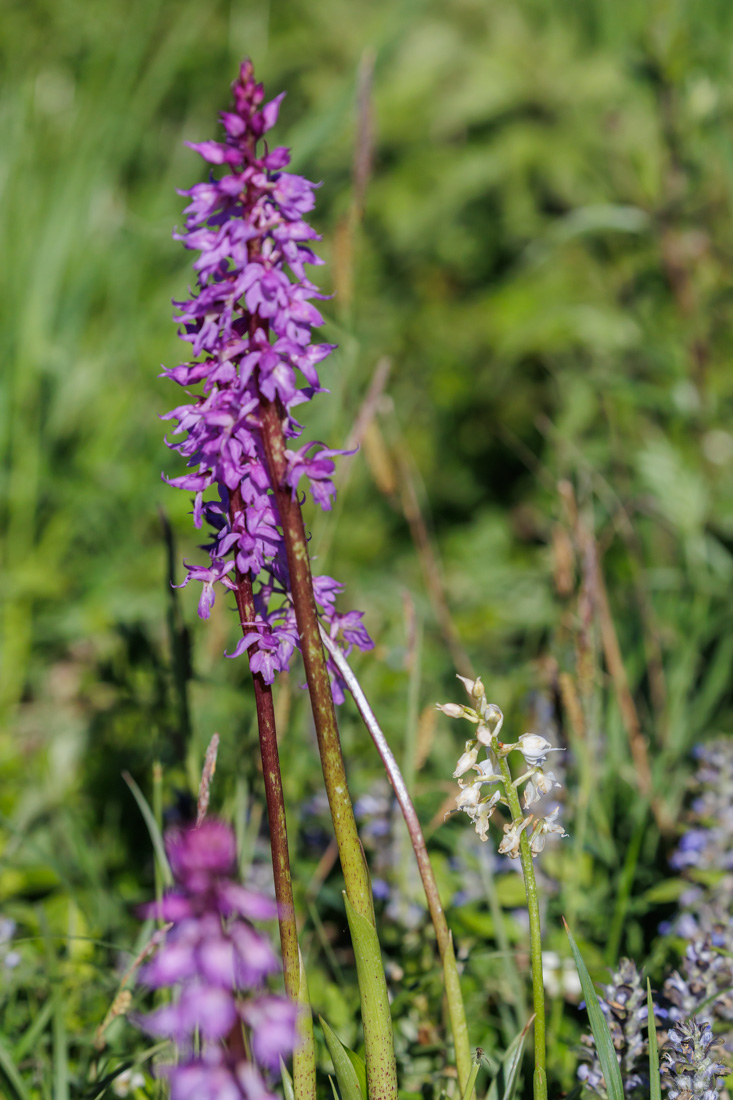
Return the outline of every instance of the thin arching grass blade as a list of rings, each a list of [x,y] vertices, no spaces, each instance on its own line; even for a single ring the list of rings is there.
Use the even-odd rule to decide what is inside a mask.
[[[14,1095],[20,1100],[31,1100],[31,1095],[19,1073],[10,1054],[0,1041],[0,1081],[4,1076],[12,1090]]]
[[[123,772],[123,777],[137,803],[146,824],[161,872],[165,886],[172,886],[173,878],[166,854],[162,835],[150,806],[136,782],[128,772]]]
[[[660,1078],[658,1045],[654,1012],[654,1006],[652,998],[650,982],[647,977],[648,1034],[650,1086],[650,1100],[661,1100],[661,1082]]]
[[[609,1100],[624,1100],[624,1092],[620,1068],[608,1025],[600,1006],[599,1000],[588,971],[583,959],[567,924],[563,919],[574,957],[586,1003],[587,1013],[599,1060],[606,1084]]]
[[[501,1061],[500,1072],[503,1071],[504,1081],[504,1088],[501,1100],[511,1100],[515,1090],[522,1058],[526,1037],[534,1019],[533,1013],[522,1029],[514,1038],[507,1049]],[[499,1072],[492,1081],[486,1096],[486,1100],[499,1100]]]

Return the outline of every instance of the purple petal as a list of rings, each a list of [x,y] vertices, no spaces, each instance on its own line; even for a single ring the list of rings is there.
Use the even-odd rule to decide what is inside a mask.
[[[246,1003],[242,1010],[242,1016],[252,1030],[252,1048],[256,1059],[261,1064],[272,1070],[277,1068],[280,1058],[292,1052],[295,1042],[296,1006],[285,998],[273,996],[266,996]]]
[[[242,1100],[242,1091],[231,1070],[225,1065],[210,1065],[198,1061],[172,1067],[169,1072],[171,1092],[171,1100]]]
[[[198,1028],[206,1039],[220,1039],[226,1036],[236,1022],[237,1016],[235,1002],[231,993],[223,989],[203,986],[190,986],[183,990],[178,1007],[181,1022],[185,1024],[186,1032],[191,1033]]]
[[[236,883],[229,881],[220,883],[217,888],[218,906],[222,915],[227,916],[235,913],[250,920],[268,920],[277,916],[277,905],[275,901],[263,895],[248,889]]]

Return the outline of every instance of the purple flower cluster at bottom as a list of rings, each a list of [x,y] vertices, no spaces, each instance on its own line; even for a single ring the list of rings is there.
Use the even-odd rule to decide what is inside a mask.
[[[250,922],[275,917],[276,903],[240,884],[234,879],[236,848],[232,829],[223,822],[207,820],[199,827],[167,833],[166,847],[176,887],[159,902],[146,906],[143,913],[175,924],[166,941],[140,975],[143,982],[152,988],[174,988],[175,999],[137,1022],[152,1035],[172,1039],[178,1048],[180,1063],[166,1068],[174,1100],[269,1100],[268,1080],[294,1048],[296,1008],[291,1001],[268,992],[265,982],[280,966],[268,939]]]

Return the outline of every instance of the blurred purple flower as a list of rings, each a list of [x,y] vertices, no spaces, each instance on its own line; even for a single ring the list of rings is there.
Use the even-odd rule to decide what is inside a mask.
[[[177,887],[160,902],[144,907],[143,914],[171,920],[174,925],[163,944],[142,971],[140,980],[152,988],[176,988],[176,999],[137,1021],[148,1033],[175,1041],[185,1060],[167,1068],[172,1100],[207,1099],[257,1100],[270,1096],[267,1079],[294,1047],[296,1008],[291,1001],[268,992],[265,980],[280,967],[267,937],[250,923],[251,919],[268,919],[277,914],[274,902],[235,882],[236,846],[233,832],[227,824],[209,818],[198,827],[171,831],[166,835],[166,849]],[[247,1026],[254,1062],[248,1062],[236,1031]],[[194,1034],[200,1036],[200,1048],[194,1057]]]
[[[181,588],[192,580],[203,583],[198,615],[207,619],[214,604],[216,584],[232,590],[238,573],[250,575],[255,587],[255,621],[242,624],[245,636],[229,656],[237,656],[253,647],[250,666],[271,684],[277,671],[287,669],[299,640],[292,607],[288,569],[260,431],[259,412],[262,401],[277,402],[283,414],[285,439],[299,438],[302,430],[291,410],[323,391],[317,367],[335,345],[311,343],[312,329],[324,322],[311,300],[325,297],[305,275],[305,266],[322,264],[309,245],[319,237],[302,218],[313,208],[315,183],[284,171],[290,159],[285,147],[257,151],[259,139],[276,124],[282,95],[263,106],[264,88],[255,82],[251,62],[245,61],[233,86],[234,108],[222,114],[224,142],[187,143],[211,165],[225,167],[225,173],[180,192],[188,197],[185,231],[174,236],[199,255],[193,265],[198,280],[189,300],[175,302],[183,340],[190,345],[193,359],[162,373],[185,389],[201,383],[202,393],[162,417],[177,423],[172,434],[186,438],[167,444],[186,458],[190,473],[164,480],[194,494],[193,517],[198,528],[205,518],[213,530],[209,566],[191,566]],[[344,453],[314,441],[287,452],[285,482],[296,498],[304,478],[314,499],[325,510],[332,508],[334,457]],[[332,637],[365,650],[373,646],[357,612],[338,615],[332,595],[342,587],[329,577],[314,578],[318,610]],[[335,679],[335,698],[343,700],[343,686]],[[204,496],[209,489],[218,489],[218,500]],[[237,508],[230,507],[233,492],[237,492]]]

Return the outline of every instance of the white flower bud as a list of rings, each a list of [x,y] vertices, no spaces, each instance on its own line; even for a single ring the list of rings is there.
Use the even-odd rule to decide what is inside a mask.
[[[458,760],[456,769],[452,776],[457,779],[471,769],[476,763],[478,757],[479,749],[478,745],[473,741],[466,741],[466,750]],[[474,745],[473,749],[468,747]]]
[[[475,711],[462,705],[451,703],[446,704],[436,704],[436,708],[444,713],[448,716],[454,718],[465,718],[474,723],[478,722],[479,718]]]
[[[464,685],[470,697],[476,700],[479,700],[485,696],[485,690],[480,677],[474,680],[458,675],[457,677]]]
[[[465,809],[478,805],[481,797],[481,792],[480,785],[467,786],[462,789],[456,799],[456,804],[459,809]]]
[[[489,832],[490,818],[494,808],[500,797],[500,792],[496,790],[489,800],[481,802],[472,816],[474,823],[476,832],[482,841],[487,841],[489,837]]]
[[[487,747],[491,747],[493,740],[493,734],[489,727],[481,720],[478,725],[476,733],[477,734],[477,738],[481,744]]]

